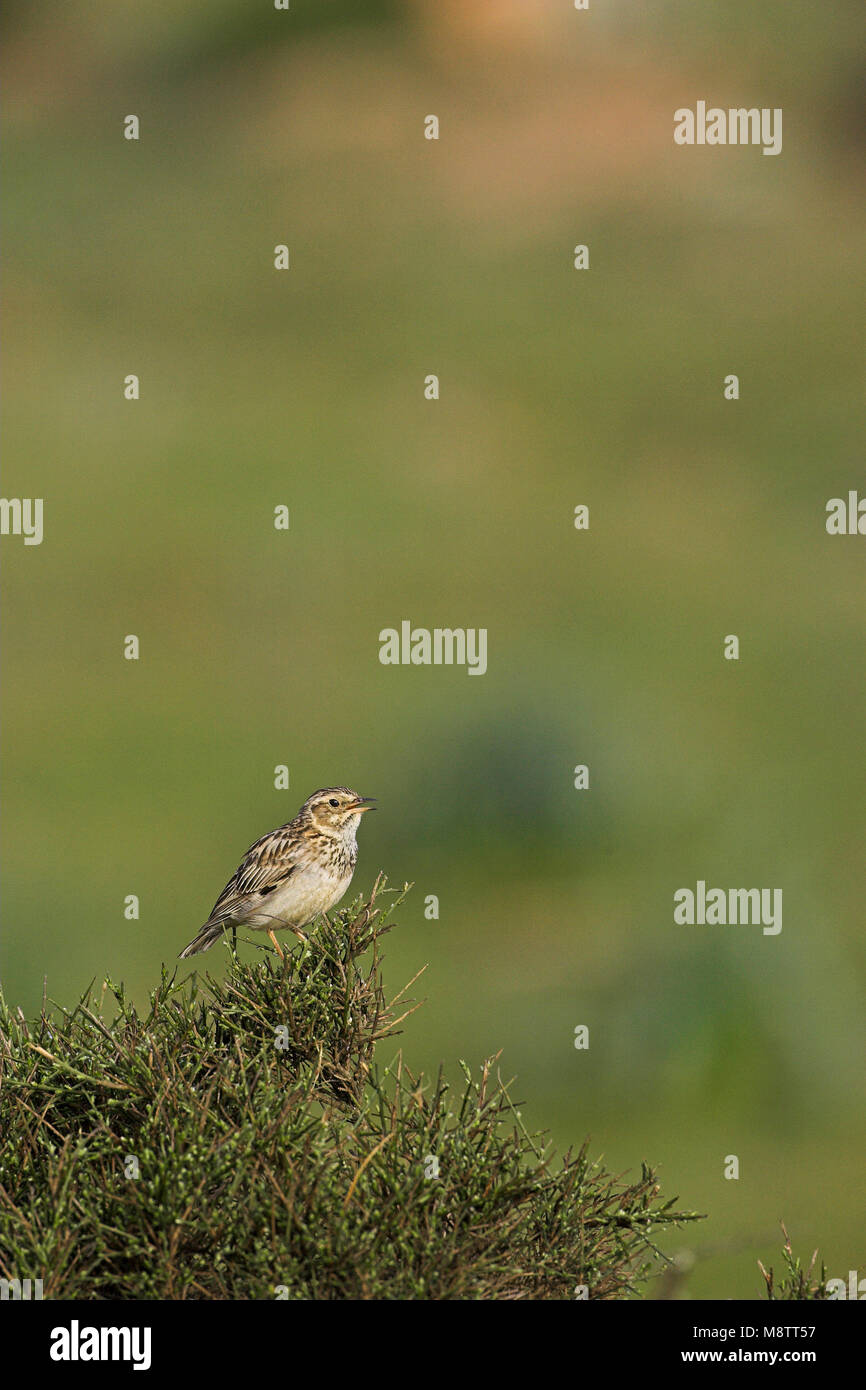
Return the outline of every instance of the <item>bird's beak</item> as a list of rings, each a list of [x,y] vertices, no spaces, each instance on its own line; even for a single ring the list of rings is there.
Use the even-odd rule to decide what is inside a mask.
[[[372,803],[376,801],[376,798],[370,797],[360,797],[356,803],[353,803],[350,809],[354,812],[361,813],[376,808]]]

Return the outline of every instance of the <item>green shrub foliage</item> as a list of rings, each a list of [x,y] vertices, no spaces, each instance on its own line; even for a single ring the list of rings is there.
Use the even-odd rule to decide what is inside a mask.
[[[119,986],[92,987],[73,1010],[46,1010],[32,1023],[0,999],[0,1276],[42,1279],[46,1299],[543,1299],[627,1297],[660,1260],[655,1234],[696,1217],[661,1199],[653,1172],[645,1166],[634,1183],[610,1175],[582,1149],[557,1160],[541,1136],[529,1133],[493,1058],[474,1073],[462,1062],[459,1085],[415,1075],[392,1048],[388,1065],[375,1061],[412,1011],[406,989],[389,1001],[383,985],[381,944],[401,896],[377,884],[371,897],[322,924],[310,942],[280,960],[267,946],[244,962],[226,939],[228,969],[223,979],[163,975],[145,1014],[138,1014]]]

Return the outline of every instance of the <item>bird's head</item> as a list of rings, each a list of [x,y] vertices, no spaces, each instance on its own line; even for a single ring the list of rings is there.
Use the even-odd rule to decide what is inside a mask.
[[[354,838],[363,813],[373,808],[375,798],[363,797],[346,787],[323,788],[312,794],[301,809],[300,817],[306,820],[320,833],[335,839]]]

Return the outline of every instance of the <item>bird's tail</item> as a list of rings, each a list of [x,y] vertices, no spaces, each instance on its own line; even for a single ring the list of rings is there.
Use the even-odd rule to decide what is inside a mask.
[[[209,919],[200,929],[194,938],[180,954],[178,958],[185,958],[208,950],[220,937],[228,924],[225,919],[219,919],[213,920]]]

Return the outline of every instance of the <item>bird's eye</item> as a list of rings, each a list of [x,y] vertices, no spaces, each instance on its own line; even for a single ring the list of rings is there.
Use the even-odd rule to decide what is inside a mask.
[[[329,799],[329,804],[331,807],[338,808],[339,804],[338,800],[334,798]]]

